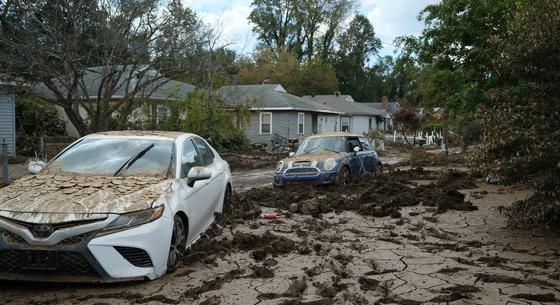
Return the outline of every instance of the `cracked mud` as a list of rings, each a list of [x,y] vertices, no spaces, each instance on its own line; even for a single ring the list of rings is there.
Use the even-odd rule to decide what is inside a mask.
[[[262,179],[247,179],[245,185],[237,185],[238,193],[232,206],[189,252],[182,266],[175,272],[155,281],[114,285],[69,285],[0,283],[0,304],[306,304],[558,304],[560,300],[560,246],[557,235],[504,229],[505,221],[497,212],[497,207],[528,197],[532,190],[489,185],[463,171],[414,169],[410,170],[395,170],[384,177],[368,177],[367,182],[357,182],[349,188],[316,188],[305,186],[279,190],[261,186]],[[259,214],[275,210],[279,215],[275,220],[261,219]],[[262,170],[261,178],[271,173]],[[258,175],[255,170],[246,175]]]

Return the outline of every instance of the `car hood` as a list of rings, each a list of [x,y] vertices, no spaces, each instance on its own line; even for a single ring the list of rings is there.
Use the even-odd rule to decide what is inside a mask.
[[[344,153],[327,151],[317,151],[309,153],[303,155],[291,157],[283,160],[285,162],[304,162],[323,161],[329,158],[338,158],[343,157],[347,154]]]
[[[172,180],[152,177],[113,177],[50,175],[38,175],[21,178],[10,185],[0,190],[0,216],[26,221],[30,219],[40,219],[44,222],[61,222],[104,217],[111,212],[118,214],[137,211],[150,208],[154,200],[170,190]],[[50,215],[47,220],[45,215]]]

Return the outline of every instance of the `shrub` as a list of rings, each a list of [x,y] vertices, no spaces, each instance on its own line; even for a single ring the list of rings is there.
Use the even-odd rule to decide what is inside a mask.
[[[478,146],[474,159],[488,173],[500,176],[512,182],[523,182],[532,183],[538,190],[530,199],[515,204],[502,212],[509,218],[510,226],[519,227],[551,226],[558,223],[560,212],[558,205],[560,198],[560,102],[560,70],[556,67],[560,67],[560,37],[557,33],[560,26],[560,1],[538,1],[533,3],[523,3],[516,12],[507,32],[503,38],[496,38],[496,43],[500,44],[503,54],[496,62],[495,71],[500,78],[500,86],[488,92],[493,104],[485,109],[483,125],[484,132],[482,144]]]
[[[250,148],[250,144],[243,130],[244,124],[251,115],[250,111],[246,109],[240,109],[240,105],[234,109],[229,107],[220,100],[217,95],[203,90],[199,90],[194,92],[185,100],[178,103],[171,108],[171,113],[163,128],[169,130],[180,130],[197,134],[208,140],[216,149],[223,150],[237,150],[242,151]]]
[[[21,97],[16,99],[16,115],[19,119],[20,128],[29,136],[56,136],[65,135],[65,122],[60,118],[60,114],[59,112],[52,103],[27,97]]]

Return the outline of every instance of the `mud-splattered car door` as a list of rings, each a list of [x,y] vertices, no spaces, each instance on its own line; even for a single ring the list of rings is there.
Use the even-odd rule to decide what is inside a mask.
[[[204,166],[203,160],[196,149],[192,139],[189,139],[184,142],[180,158],[180,166],[181,194],[180,199],[183,204],[187,204],[189,231],[188,237],[189,241],[200,234],[213,220],[213,211],[209,203],[212,199],[212,194],[207,188],[207,180],[196,181],[189,186],[188,174],[193,167],[198,166]]]
[[[222,199],[223,191],[225,188],[225,177],[223,167],[215,163],[215,157],[212,151],[208,145],[202,140],[198,138],[194,138],[193,140],[198,151],[202,158],[204,166],[208,168],[212,172],[212,176],[207,182],[207,192],[210,192],[211,200],[206,204],[211,205],[212,211],[218,211],[218,205],[222,203]]]
[[[364,137],[360,137],[359,140],[362,149],[363,150],[358,153],[362,155],[365,169],[366,171],[375,172],[377,165],[377,160],[376,155],[373,150],[368,140]]]
[[[359,175],[364,173],[366,169],[365,170],[364,161],[365,153],[360,145],[359,141],[357,137],[349,137],[346,142],[347,149],[350,159],[350,163],[351,171],[353,175]],[[354,150],[355,147],[359,147],[360,151],[356,152]]]

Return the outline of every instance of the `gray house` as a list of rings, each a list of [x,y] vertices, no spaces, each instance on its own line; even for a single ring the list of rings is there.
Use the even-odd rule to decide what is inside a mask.
[[[16,147],[16,137],[15,114],[15,100],[14,95],[10,94],[0,94],[0,143],[4,140],[8,143],[8,156],[15,156]]]
[[[337,131],[347,131],[360,134],[373,130],[383,129],[383,125],[384,119],[387,113],[385,110],[376,109],[360,103],[355,102],[353,98],[349,95],[341,95],[340,92],[336,92],[332,95],[315,95],[303,96],[303,98],[316,103],[322,106],[326,106],[339,112],[340,114],[337,122],[339,127],[334,130]]]
[[[157,125],[165,120],[170,111],[164,102],[182,99],[195,90],[195,86],[164,77],[156,70],[146,65],[135,67],[128,65],[106,67],[91,67],[86,69],[80,79],[80,84],[77,94],[84,103],[94,103],[98,97],[110,94],[107,90],[111,90],[111,99],[116,101],[130,99],[135,99],[149,102],[151,115]],[[47,100],[56,100],[56,95],[54,91],[43,84],[39,84],[33,88],[36,94]],[[67,133],[72,136],[78,136],[78,132],[66,115],[62,107],[57,106],[66,124]],[[68,87],[64,80],[53,79],[54,89],[66,96]],[[144,120],[141,107],[133,110],[128,121],[134,122]],[[80,114],[83,118],[87,117],[87,111],[80,105]]]
[[[337,125],[332,126],[333,130],[327,130],[327,125],[322,126],[320,122],[329,120],[335,122],[339,116],[340,112],[326,105],[321,105],[315,102],[289,94],[280,84],[265,84],[261,85],[246,85],[226,86],[219,89],[218,94],[224,103],[231,105],[240,104],[251,106],[252,116],[251,121],[246,130],[246,135],[252,143],[269,144],[276,133],[293,141],[299,140],[322,131],[336,131]]]
[[[386,131],[392,131],[395,127],[394,119],[394,114],[399,111],[401,105],[397,102],[389,102],[387,97],[383,97],[383,102],[363,103],[363,104],[375,109],[383,111],[386,111],[382,129]]]

